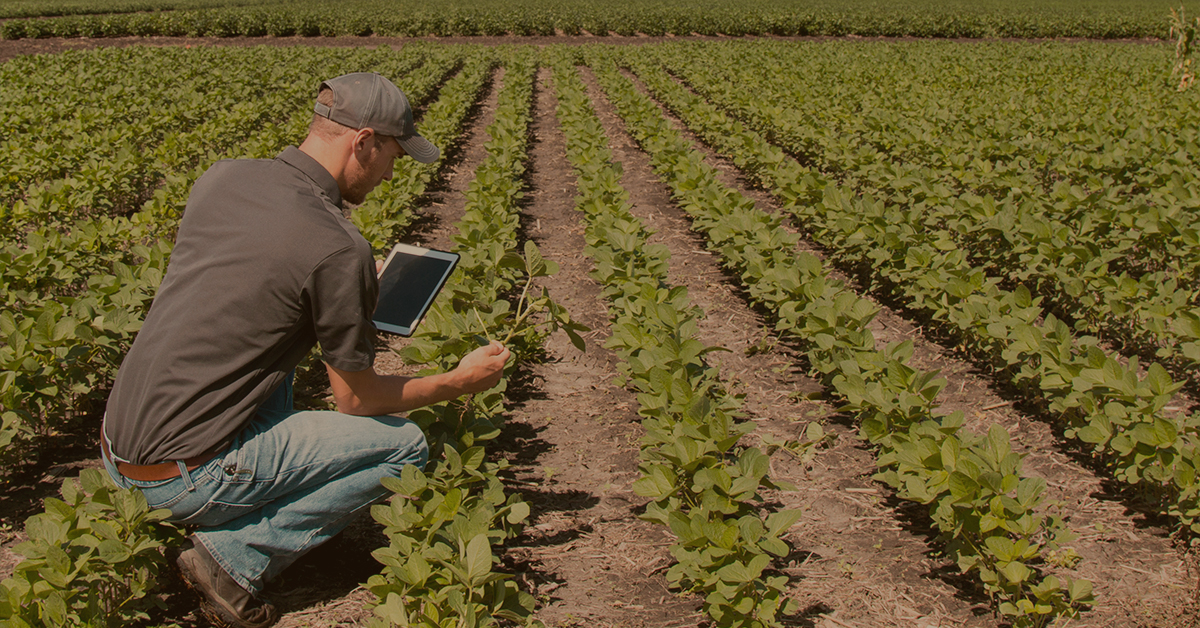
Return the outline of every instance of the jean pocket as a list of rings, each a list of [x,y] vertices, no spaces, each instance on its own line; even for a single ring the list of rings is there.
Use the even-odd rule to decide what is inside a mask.
[[[198,489],[196,493],[197,502],[189,514],[177,522],[190,525],[209,526],[219,525],[263,507],[264,502],[257,492],[258,487],[254,480],[252,469],[246,470],[243,461],[249,459],[245,444],[233,448],[199,468],[192,475]]]
[[[148,482],[133,480],[125,478],[126,482],[139,489],[146,498],[149,508],[154,509],[171,509],[174,517],[179,514],[174,511],[173,507],[186,497],[189,491],[182,478],[177,477],[165,480]]]
[[[264,479],[258,477],[258,451],[261,444],[258,439],[251,435],[241,434],[232,444],[220,461],[220,467],[217,471],[220,475],[219,481],[224,484],[247,484]]]

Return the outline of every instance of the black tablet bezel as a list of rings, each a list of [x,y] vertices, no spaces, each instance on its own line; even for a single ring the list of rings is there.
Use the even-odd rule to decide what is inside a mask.
[[[435,288],[428,294],[415,319],[407,325],[398,325],[393,322],[381,321],[377,319],[378,309],[372,318],[377,329],[407,337],[411,336],[417,326],[428,311],[437,295],[444,286],[456,266],[460,256],[456,253],[425,248],[401,243],[396,245],[389,254],[378,276],[381,290],[379,302],[383,302],[385,296],[382,292],[386,273],[393,267],[393,261],[399,255],[403,255],[432,258],[448,262]]]

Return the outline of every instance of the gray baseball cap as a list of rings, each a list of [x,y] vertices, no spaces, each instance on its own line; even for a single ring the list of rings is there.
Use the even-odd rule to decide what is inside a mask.
[[[344,75],[321,82],[321,87],[331,88],[334,97],[332,106],[316,103],[314,113],[354,129],[372,128],[378,134],[395,137],[405,152],[419,162],[428,163],[438,160],[440,154],[439,149],[416,132],[411,106],[402,91],[387,79],[376,73],[359,72]]]

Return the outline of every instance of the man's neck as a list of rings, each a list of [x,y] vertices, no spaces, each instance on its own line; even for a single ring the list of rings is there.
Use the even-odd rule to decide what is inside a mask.
[[[327,170],[337,183],[340,192],[344,195],[347,191],[346,174],[346,166],[349,158],[352,153],[351,147],[344,141],[345,135],[330,141],[310,134],[299,147],[300,150],[311,157]]]

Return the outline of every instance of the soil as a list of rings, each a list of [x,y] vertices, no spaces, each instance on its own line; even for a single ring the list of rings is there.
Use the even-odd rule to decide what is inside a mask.
[[[670,532],[637,518],[644,500],[631,490],[637,474],[639,427],[634,395],[615,384],[617,358],[602,346],[610,332],[607,311],[584,251],[582,215],[574,209],[574,181],[554,112],[555,100],[549,74],[540,72],[536,89],[522,232],[562,269],[543,283],[554,299],[590,328],[583,353],[562,336],[551,337],[545,362],[524,366],[505,430],[490,452],[514,465],[508,488],[523,495],[533,508],[528,528],[506,548],[503,567],[540,602],[536,617],[550,626],[670,628],[703,624],[698,601],[667,588]],[[835,439],[803,458],[781,449],[772,454],[772,476],[798,488],[769,495],[772,504],[805,512],[786,537],[795,551],[778,564],[802,610],[788,624],[808,627],[997,626],[981,589],[941,556],[925,507],[895,500],[887,488],[873,481],[874,455],[855,437],[856,427],[832,405],[814,398],[822,386],[804,375],[801,358],[777,338],[677,207],[589,73],[583,72],[636,214],[671,251],[671,282],[688,287],[691,301],[704,310],[699,339],[730,350],[711,354],[729,389],[744,396],[744,415],[757,426],[746,444],[803,439],[807,424],[818,421]],[[907,338],[915,342],[914,366],[939,370],[949,382],[942,396],[944,409],[964,411],[969,428],[980,431],[996,421],[1007,428],[1025,458],[1025,472],[1047,479],[1049,497],[1081,537],[1071,545],[1083,559],[1068,574],[1095,582],[1097,604],[1069,626],[1185,627],[1200,623],[1193,559],[1173,544],[1168,523],[1141,512],[1137,502],[1100,476],[1047,425],[1014,404],[1004,388],[924,332],[917,317],[882,302],[872,330],[883,343]],[[380,568],[369,552],[387,541],[368,516],[291,567],[267,591],[285,614],[280,627],[365,625],[371,596],[360,584]],[[0,496],[0,579],[21,559],[14,553],[23,520],[41,509],[40,500],[54,494],[61,478],[98,465],[94,414],[70,441],[58,443],[17,475]],[[422,216],[405,240],[431,246],[448,246],[475,169],[485,156],[486,132],[504,76],[501,69],[492,78],[457,147],[447,152],[443,178],[422,202]],[[398,45],[408,41],[373,37],[316,39],[239,38],[0,41],[0,58],[113,45]],[[185,627],[204,626],[193,596],[172,579],[164,593],[165,612],[155,620]],[[732,165],[708,153],[726,183],[769,212],[778,211],[771,197],[747,184]],[[667,38],[460,38],[469,43],[646,43]],[[381,350],[379,369],[395,372],[410,370],[393,353]],[[800,249],[821,255],[821,248],[802,239]],[[390,339],[387,348],[401,349],[403,340]]]

